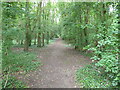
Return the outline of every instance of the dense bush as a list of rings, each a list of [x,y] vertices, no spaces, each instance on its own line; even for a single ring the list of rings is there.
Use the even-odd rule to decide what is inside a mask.
[[[93,55],[91,59],[96,62],[96,65],[103,71],[100,73],[106,73],[111,81],[112,81],[112,85],[115,86],[119,85],[120,81],[120,72],[118,59],[119,53],[120,53],[118,48],[119,46],[118,21],[118,14],[119,10],[116,8],[118,4],[119,3],[108,2],[104,3],[104,2],[95,3],[91,2],[87,3],[89,2],[84,3],[81,2],[77,3],[69,3],[63,4],[65,3],[60,3],[60,7],[58,8],[66,7],[63,9],[61,9],[61,16],[62,18],[60,22],[60,26],[62,27],[62,38],[64,39],[75,47],[76,49],[84,51],[91,51]]]
[[[112,85],[111,81],[107,78],[108,77],[104,75],[106,74],[100,74],[100,70],[93,64],[95,63],[91,64],[77,70],[76,75],[77,82],[79,82],[82,89],[83,88],[110,88]]]

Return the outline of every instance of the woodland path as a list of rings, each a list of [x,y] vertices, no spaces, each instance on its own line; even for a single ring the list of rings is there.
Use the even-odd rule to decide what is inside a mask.
[[[74,88],[78,87],[78,86],[75,81],[75,71],[79,68],[84,66],[85,65],[90,63],[92,61],[89,58],[82,55],[80,55],[80,52],[75,50],[74,48],[70,47],[66,47],[67,44],[63,43],[65,42],[60,39],[58,39],[53,43],[51,44],[46,47],[38,49],[37,50],[38,55],[38,59],[40,59],[43,65],[39,67],[36,71],[33,71],[24,76],[19,76],[19,80],[20,79],[27,83],[30,88]]]

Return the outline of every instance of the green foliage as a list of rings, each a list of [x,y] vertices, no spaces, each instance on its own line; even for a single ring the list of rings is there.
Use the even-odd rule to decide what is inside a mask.
[[[120,53],[118,48],[119,46],[119,41],[118,24],[119,18],[118,14],[119,10],[117,10],[116,5],[117,7],[118,3],[112,3],[114,2],[108,3],[109,2],[103,3],[104,2],[96,3],[83,3],[81,2],[77,3],[65,3],[67,4],[61,3],[59,7],[60,7],[61,10],[60,11],[62,19],[60,21],[60,27],[62,28],[61,33],[62,31],[62,38],[79,50],[84,51],[88,51],[92,52],[92,57],[91,59],[97,63],[95,65],[103,71],[101,72],[106,72],[106,74],[109,78],[111,81],[113,86],[116,86],[120,84],[120,73],[118,58]],[[113,11],[110,11],[110,9],[113,9]],[[65,8],[63,9],[61,9],[61,8]]]
[[[50,42],[51,42],[50,39],[56,38],[61,36],[62,38],[77,49],[83,51],[87,52],[87,50],[92,52],[93,57],[91,58],[94,62],[96,59],[96,66],[106,73],[106,74],[112,82],[112,86],[116,86],[120,84],[120,70],[118,66],[119,66],[118,59],[120,53],[119,50],[119,25],[119,11],[120,11],[118,7],[120,3],[110,2],[76,2],[78,3],[74,2],[65,3],[61,2],[56,4],[52,4],[51,2],[44,4],[43,5],[44,2],[35,3],[31,2],[24,3],[20,2],[2,2],[2,36],[3,36],[2,41],[3,47],[2,45],[3,63],[3,72],[6,72],[8,67],[9,67],[10,71],[11,72],[28,71],[33,70],[40,64],[32,53],[20,52],[13,52],[11,51],[11,47],[13,47],[13,44],[23,44],[21,45],[22,47],[24,43],[24,50],[28,51],[28,47],[32,45],[37,46],[39,47],[44,46]],[[99,83],[88,84],[92,78],[88,78],[87,77],[88,81],[85,81],[85,86],[90,87],[109,87],[104,85],[106,83],[100,84],[103,78],[100,77],[100,80],[96,79],[95,80]],[[94,72],[90,74],[92,75],[96,75],[100,76]],[[57,22],[57,19],[61,20],[59,21],[61,22]],[[87,68],[87,69],[89,73],[89,68]],[[82,70],[78,71],[82,73]],[[84,72],[83,72],[85,74],[89,74]],[[80,74],[79,72],[78,76],[78,78]]]
[[[89,49],[89,50],[93,50],[94,52],[94,56],[90,59],[97,60],[99,61],[96,64],[97,66],[102,67],[105,72],[107,72],[108,77],[112,80],[112,84],[113,86],[117,86],[120,82],[120,78],[119,74],[120,70],[118,67],[119,67],[118,58],[118,52],[119,54],[118,45],[119,47],[117,33],[113,33],[116,32],[118,32],[117,25],[118,27],[117,17],[115,16],[116,14],[116,12],[114,12],[110,15],[114,15],[114,17],[108,18],[106,21],[102,22],[106,24],[104,25],[105,24],[101,24],[97,26],[98,28],[98,33],[95,35],[94,35],[97,40],[97,46],[94,46],[92,43],[91,45]],[[114,19],[112,23],[110,20],[112,19]],[[110,27],[109,25],[108,27],[110,21],[111,23]]]
[[[62,19],[60,21],[60,27],[62,28],[61,33],[62,31],[62,38],[64,39],[74,46],[75,46],[79,49],[81,49],[85,46],[89,44],[87,43],[90,43],[92,39],[91,37],[92,35],[90,34],[94,32],[94,28],[93,30],[89,30],[93,27],[92,22],[88,23],[88,16],[89,18],[88,12],[92,15],[92,12],[90,11],[86,12],[88,11],[86,11],[88,7],[89,8],[92,8],[92,4],[94,3],[89,3],[89,6],[88,3],[87,3],[67,3],[62,5],[64,9],[62,9],[64,10],[60,9],[61,13],[60,11]],[[88,6],[86,7],[86,4]],[[60,8],[62,8],[61,5]]]
[[[9,76],[7,77],[7,75],[4,75],[3,80],[2,80],[2,87],[5,87],[5,88],[28,88],[27,85],[25,85],[25,83],[21,81],[16,79],[15,77],[12,76]],[[6,82],[7,82],[7,83]],[[6,83],[6,84],[5,83]]]
[[[79,83],[81,87],[86,88],[110,88],[112,86],[111,81],[110,82],[107,78],[106,80],[107,77],[100,73],[99,69],[97,69],[97,67],[93,64],[89,64],[91,65],[88,65],[84,67],[77,70],[76,75],[77,82]]]
[[[15,77],[11,76],[11,74],[21,73],[19,72],[21,72],[25,74],[27,72],[32,70],[36,70],[37,67],[41,65],[40,61],[37,59],[35,54],[28,52],[30,53],[26,52],[28,53],[24,52],[11,52],[11,53],[7,55],[3,55],[2,67],[3,75],[3,82],[2,80],[3,87],[6,86],[6,88],[24,88],[26,87],[24,83],[16,79]],[[7,84],[6,82],[7,80]]]
[[[25,71],[26,72],[31,70],[35,70],[37,66],[38,67],[40,65],[40,61],[38,61],[35,54],[28,52],[30,53],[26,52],[28,53],[24,52],[13,52],[8,55],[9,56],[3,55],[3,62],[2,63],[3,71],[7,69],[6,68],[10,66],[10,68],[9,68],[12,74],[12,72],[15,73],[13,72]]]
[[[3,3],[2,1],[2,32],[3,40],[2,38],[3,46],[3,52],[8,53],[8,50],[9,52],[11,45],[12,47],[12,40],[18,36],[18,30],[19,32],[18,23],[17,25],[18,21],[17,22],[18,19],[17,18],[21,17],[24,12],[24,9],[20,7],[23,5],[24,8],[24,3],[20,3],[16,2],[12,3],[13,2],[5,2]],[[14,36],[13,34],[14,32]]]
[[[20,52],[13,52],[11,49],[15,47],[22,47],[26,48],[26,40],[27,42],[27,47],[33,48],[36,46],[37,46],[39,40],[41,47],[53,42],[55,40],[50,40],[56,37],[58,37],[58,32],[59,34],[57,23],[55,19],[57,16],[56,9],[56,5],[51,4],[51,2],[47,3],[45,3],[47,4],[42,6],[42,10],[39,2],[34,2],[36,3],[30,2],[2,2],[2,37],[3,35],[2,42],[2,57],[3,55],[2,68],[3,74],[5,77],[3,77],[3,87],[6,82],[6,75],[7,76],[9,77],[7,82],[7,86],[5,86],[11,88],[13,87],[18,88],[24,87],[21,83],[14,78],[10,76],[12,74],[28,72],[32,70],[34,70],[41,64],[40,61],[38,61],[35,54],[28,52],[18,51]],[[53,13],[52,13],[49,11],[53,11]],[[38,36],[40,37],[38,41],[38,37]],[[24,51],[28,51],[28,49],[27,49]],[[8,73],[9,71],[10,75],[8,75]],[[42,4],[44,3],[43,1]],[[34,46],[31,46],[32,45]]]

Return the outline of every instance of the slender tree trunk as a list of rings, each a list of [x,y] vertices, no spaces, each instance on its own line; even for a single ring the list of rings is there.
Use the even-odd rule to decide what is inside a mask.
[[[79,36],[80,47],[79,45],[80,49],[82,49],[83,43],[83,34],[82,36],[83,33],[81,29],[80,32],[80,38]],[[82,26],[82,15],[80,15],[80,22]],[[82,9],[80,12],[82,13]]]
[[[42,33],[42,46],[45,46],[44,37],[44,33]]]
[[[118,18],[117,16],[118,20],[118,31],[119,29],[117,36],[119,40],[118,39],[118,43],[120,43],[120,3],[119,1],[117,6],[118,12]],[[120,44],[118,47],[119,51],[120,49]],[[120,51],[118,54],[120,58]]]
[[[44,31],[42,34],[42,46],[46,45],[45,44],[44,40],[45,40],[44,34],[46,33]],[[42,10],[43,15],[43,19],[42,20],[44,21],[46,20],[45,9]],[[44,22],[43,26],[44,26],[45,29],[46,27],[46,23]],[[43,3],[43,8],[45,6]]]
[[[28,16],[29,12],[29,2],[27,0],[26,5],[26,26],[25,39],[25,44],[24,51],[28,51],[29,45],[29,20]]]
[[[38,19],[39,26],[39,30],[41,29],[41,7],[42,3],[41,1],[38,5],[38,12],[39,12],[38,17],[39,21]],[[38,32],[38,36],[37,47],[41,47],[41,35],[40,31]]]
[[[87,28],[86,26],[84,30],[85,42],[85,46],[88,45],[88,38],[87,35],[88,37],[87,32]],[[88,24],[88,10],[86,10],[85,23]]]
[[[29,36],[29,46],[31,46],[31,42],[32,42],[30,33]]]
[[[41,36],[40,38],[41,34],[42,33],[38,33],[38,38],[37,43],[37,47],[41,47]]]
[[[47,44],[49,44],[49,32],[47,30]]]

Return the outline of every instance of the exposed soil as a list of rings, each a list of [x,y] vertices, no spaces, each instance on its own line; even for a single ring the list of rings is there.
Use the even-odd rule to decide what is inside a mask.
[[[38,54],[38,58],[43,64],[43,65],[39,67],[36,71],[33,71],[25,75],[19,75],[18,78],[27,83],[30,88],[77,88],[78,86],[75,81],[75,73],[77,69],[82,67],[87,64],[91,63],[91,60],[89,58],[82,55],[80,55],[80,52],[75,50],[74,48],[70,47],[66,47],[66,44],[61,39],[57,39],[54,43],[51,44],[46,47],[40,48],[36,50],[33,51],[36,51]]]

